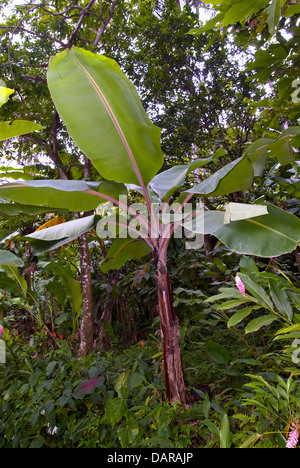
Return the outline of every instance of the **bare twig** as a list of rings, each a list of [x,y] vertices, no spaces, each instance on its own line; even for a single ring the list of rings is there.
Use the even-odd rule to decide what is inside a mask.
[[[98,32],[95,40],[93,44],[93,47],[96,48],[101,38],[105,31],[105,30],[109,23],[113,15],[119,0],[113,0],[113,1],[110,7],[108,16],[107,17],[104,21],[102,18],[102,10],[101,13],[101,19],[102,23],[100,28]],[[102,5],[101,3],[101,7],[102,9]]]
[[[65,44],[61,41],[57,39],[45,34],[41,34],[34,31],[29,30],[19,26],[8,26],[0,25],[0,29],[9,30],[13,29],[13,34],[15,34],[17,30],[18,31],[26,32],[27,33],[43,39],[47,39],[53,42],[59,43],[61,46],[65,47]]]
[[[90,9],[91,9],[95,2],[95,0],[90,0],[90,1],[86,8],[83,9],[77,24],[75,28],[71,34],[67,43],[66,48],[71,48],[73,44],[79,30],[83,22],[85,17],[88,13]]]

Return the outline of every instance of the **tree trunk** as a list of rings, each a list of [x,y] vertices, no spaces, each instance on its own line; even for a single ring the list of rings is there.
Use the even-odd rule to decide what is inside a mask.
[[[186,387],[184,377],[181,354],[180,341],[180,327],[178,319],[175,313],[170,282],[167,270],[166,254],[154,250],[154,258],[156,269],[156,276],[158,299],[158,305],[160,320],[163,357],[164,375],[165,381],[166,395],[170,402],[179,401],[185,404],[186,400]]]
[[[78,238],[81,268],[81,284],[83,300],[83,312],[80,331],[80,346],[78,356],[80,359],[83,355],[92,351],[93,347],[94,316],[93,311],[93,299],[92,292],[91,273],[89,257],[89,250],[87,237],[86,233]]]

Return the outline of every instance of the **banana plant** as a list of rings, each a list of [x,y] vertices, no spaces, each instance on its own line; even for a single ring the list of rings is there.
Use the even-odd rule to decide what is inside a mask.
[[[192,198],[222,196],[237,191],[246,191],[251,187],[255,176],[259,175],[266,160],[264,152],[270,150],[267,146],[277,142],[272,140],[253,148],[241,158],[231,162],[198,184],[176,195],[185,184],[187,175],[211,162],[211,158],[199,160],[160,172],[163,164],[163,155],[160,144],[160,131],[150,120],[143,108],[136,89],[123,73],[114,60],[74,47],[51,58],[48,70],[48,87],[57,110],[65,124],[71,137],[99,173],[100,182],[52,180],[17,182],[0,186],[0,196],[18,203],[33,205],[48,206],[75,211],[87,212],[106,202],[119,209],[117,216],[106,216],[102,222],[116,228],[117,237],[113,243],[102,266],[103,271],[122,266],[128,259],[151,254],[154,258],[162,342],[166,395],[169,400],[186,402],[186,391],[179,339],[180,326],[173,304],[172,291],[167,266],[167,250],[171,236],[181,228],[200,237],[208,233],[213,234],[233,250],[240,253],[264,256],[275,256],[294,250],[300,240],[300,219],[271,205],[229,204],[224,211],[205,211],[199,203],[195,209],[188,203]],[[97,218],[92,216],[84,227],[81,219],[28,236],[39,250],[40,240],[43,249],[52,248],[76,235],[76,224],[79,233],[95,224]],[[133,191],[143,195],[144,205],[128,205],[127,192]],[[298,128],[287,135],[281,135],[282,140],[300,132]]]

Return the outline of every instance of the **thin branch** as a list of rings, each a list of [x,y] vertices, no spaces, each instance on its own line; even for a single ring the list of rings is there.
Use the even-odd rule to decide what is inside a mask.
[[[16,31],[20,31],[25,32],[27,33],[43,39],[47,39],[53,42],[59,43],[61,46],[65,47],[65,44],[61,41],[57,39],[45,34],[41,34],[34,31],[31,31],[22,27],[8,26],[6,26],[0,25],[0,29],[8,30],[13,29],[13,33],[14,35]]]
[[[113,0],[113,1],[110,7],[108,16],[107,16],[106,20],[101,19],[102,22],[101,26],[98,32],[95,40],[93,44],[93,47],[96,48],[101,38],[104,33],[106,28],[111,20],[119,0]],[[102,2],[100,2],[100,5],[101,17],[102,19]]]
[[[20,78],[25,79],[36,81],[40,82],[44,84],[47,84],[47,82],[46,78],[43,77],[39,75],[32,75],[34,76],[26,75],[20,75]]]
[[[71,34],[67,43],[66,48],[71,48],[74,42],[78,32],[83,22],[85,17],[88,13],[90,9],[91,9],[95,2],[95,0],[90,0],[90,1],[86,8],[83,9],[81,15],[75,28]]]

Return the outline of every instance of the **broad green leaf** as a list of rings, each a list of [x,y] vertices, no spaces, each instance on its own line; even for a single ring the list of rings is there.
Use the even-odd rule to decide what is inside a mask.
[[[259,139],[253,143],[247,148],[246,153],[253,165],[254,169],[254,176],[261,176],[264,169],[267,156],[276,158],[282,166],[293,162],[295,158],[293,150],[289,140],[292,137],[300,134],[300,127],[291,127],[286,130],[276,139],[263,138]],[[264,56],[262,60],[262,65],[265,66],[266,59]]]
[[[129,377],[131,373],[131,371],[130,369],[125,372],[121,372],[115,382],[115,389],[118,394],[120,389],[122,387],[127,387],[128,376]],[[121,396],[120,394],[119,396]]]
[[[245,318],[250,315],[253,310],[257,308],[258,307],[249,306],[238,311],[230,318],[227,324],[227,327],[230,328],[237,325],[238,324]]]
[[[270,34],[273,36],[278,26],[281,14],[281,8],[282,0],[272,0],[272,1],[268,8],[267,9],[267,21],[269,29]]]
[[[293,311],[292,306],[289,300],[288,296],[282,287],[277,281],[273,279],[269,279],[269,285],[271,296],[272,299],[274,304],[277,309],[284,317],[290,319],[288,320],[292,320],[293,316]]]
[[[14,93],[14,90],[12,89],[1,86],[0,87],[0,107],[2,107],[8,100],[10,96],[10,95]]]
[[[54,262],[54,261],[49,263],[46,267],[47,269],[49,268],[55,275],[60,277],[63,285],[66,291],[66,294],[70,302],[73,312],[78,316],[80,316],[82,304],[82,294],[80,281],[75,280],[73,277],[72,271],[69,266],[65,265],[58,261]]]
[[[31,442],[29,448],[33,448],[38,449],[43,448],[46,442],[43,436],[37,436],[39,437],[35,437]]]
[[[279,320],[278,319],[275,314],[268,314],[270,315],[263,316],[256,319],[253,319],[247,326],[245,330],[245,334],[254,332],[260,329],[261,327],[269,325],[275,321]]]
[[[115,397],[117,398],[112,398],[108,400],[105,406],[105,420],[111,425],[112,429],[114,429],[116,425],[122,418],[125,412],[125,407],[124,400],[119,397]]]
[[[3,289],[6,289],[5,284],[6,280],[7,282],[7,288],[8,290],[10,285],[11,287],[11,281],[8,280],[11,278],[14,283],[12,288],[17,289],[18,293],[25,298],[27,294],[27,288],[28,288],[26,280],[19,274],[18,269],[20,265],[16,266],[12,264],[8,264],[4,265],[3,263],[2,268],[6,273],[10,278],[8,278],[2,279],[1,277],[1,283],[3,287]]]
[[[278,159],[278,160],[282,166],[292,163],[295,159],[294,153],[290,142],[288,138],[283,138],[279,139],[270,145],[269,146],[270,153],[269,154],[270,157],[274,157]]]
[[[265,291],[255,280],[256,279],[254,275],[249,276],[245,274],[241,273],[239,275],[246,287],[246,290],[250,292],[258,301],[262,306],[272,309],[274,307],[271,299]]]
[[[117,433],[120,442],[123,449],[124,448],[129,447],[137,436],[138,436],[139,432],[139,426],[137,423],[134,418],[130,417],[126,422],[118,426]]]
[[[224,212],[218,211],[204,211],[206,212],[201,212],[197,214],[197,216],[190,220],[183,221],[182,224],[184,228],[191,232],[199,234],[210,234],[216,231],[224,225]]]
[[[100,266],[103,273],[107,273],[110,269],[118,269],[125,264],[127,260],[131,258],[135,259],[140,258],[151,253],[151,250],[144,240],[140,239],[130,239],[132,238],[121,239],[119,238],[114,240],[113,244],[112,244],[104,261]]]
[[[228,164],[210,176],[204,181],[188,190],[184,193],[193,193],[203,197],[208,196],[217,196],[226,195],[240,190],[244,191],[248,189],[252,186],[254,176],[254,172],[252,164],[247,158],[242,157]]]
[[[283,14],[284,17],[291,17],[295,15],[300,13],[300,5],[298,2],[297,4],[293,4],[288,7]]]
[[[243,304],[246,302],[248,302],[248,299],[246,298],[243,299],[245,300],[241,299],[235,299],[222,303],[218,308],[218,310],[228,310]]]
[[[33,233],[26,236],[26,239],[36,239],[44,241],[52,241],[70,237],[79,236],[81,232],[86,232],[86,230],[92,229],[95,223],[95,215],[84,217],[53,226]]]
[[[23,265],[23,261],[11,252],[4,250],[0,250],[0,265],[8,265],[18,267],[22,267]]]
[[[268,210],[267,206],[259,205],[252,205],[241,203],[229,203],[227,206],[225,211],[224,224],[228,224],[233,221],[235,221],[252,218],[268,214]]]
[[[221,364],[227,364],[230,358],[230,356],[227,350],[221,345],[215,342],[208,342],[207,346],[206,347],[206,351],[210,358],[214,361]]]
[[[45,241],[37,239],[34,239],[28,238],[28,240],[30,243],[31,250],[33,255],[39,255],[39,254],[52,251],[64,245],[68,244],[72,242],[82,235],[89,231],[89,227],[87,230],[81,232],[77,235],[70,237],[52,241]],[[24,237],[24,239],[27,239],[27,237]]]
[[[204,301],[203,300],[204,303],[209,302],[215,302],[219,300],[230,298],[234,298],[242,300],[244,297],[240,291],[236,288],[220,288],[219,290],[221,294],[220,294],[210,297]]]
[[[266,6],[270,0],[254,0],[250,2],[247,0],[239,0],[234,3],[226,14],[222,23],[224,27],[225,26],[231,25],[237,22],[241,22],[247,18],[250,15],[255,13]]]
[[[187,175],[198,168],[203,166],[211,162],[212,158],[207,159],[199,160],[187,165],[179,165],[158,174],[152,179],[149,185],[152,190],[159,195],[159,196],[163,201],[168,199],[176,190],[178,188],[184,185]]]
[[[51,207],[45,208],[39,206],[19,204],[15,203],[0,203],[0,216],[7,217],[12,217],[24,214],[28,215],[33,216],[46,213],[65,213],[68,211]]]
[[[77,212],[83,211],[86,212],[97,208],[101,203],[105,203],[108,199],[112,198],[118,200],[119,196],[127,194],[127,190],[124,185],[111,181],[88,182],[82,181],[56,180],[33,180],[35,181],[17,182],[9,184],[4,184],[0,186],[0,196],[19,203],[30,205],[36,205],[37,203],[41,206],[64,209]]]
[[[252,273],[258,273],[259,271],[255,261],[251,257],[247,256],[243,256],[240,261],[239,264],[240,268],[240,272],[243,273],[248,274],[248,275]]]
[[[154,177],[163,164],[163,156],[160,144],[160,129],[152,124],[144,110],[137,92],[134,86],[123,73],[114,60],[75,47],[51,58],[48,71],[48,84],[52,98],[59,113],[66,125],[70,135],[81,150],[91,161],[100,174],[107,179],[126,183],[141,184],[141,178],[146,186]]]
[[[231,444],[230,439],[230,428],[229,419],[227,414],[226,413],[223,417],[221,425],[220,434],[220,448],[230,448]]]
[[[279,256],[283,254],[292,252],[297,246],[300,241],[300,220],[295,216],[270,204],[267,203],[269,214],[251,219],[232,222],[229,224],[218,227],[215,231],[211,233],[233,251],[242,254],[254,255],[267,258]]]
[[[247,148],[246,153],[252,163],[254,171],[254,176],[257,177],[257,176],[262,177],[267,158],[268,150],[268,146],[277,140],[272,139],[262,138],[253,143]]]
[[[78,219],[71,221],[39,231],[23,237],[25,239],[30,242],[32,253],[37,255],[38,254],[51,251],[60,247],[73,241],[82,235],[90,231],[95,226],[95,216],[93,215],[87,217]]]
[[[42,126],[33,122],[20,120],[9,122],[0,122],[0,141],[19,136],[36,131],[44,129]]]
[[[0,288],[10,292],[23,300],[26,296],[27,290],[27,284],[23,277],[22,279],[24,281],[16,281],[16,279],[17,278],[13,279],[12,278],[7,276],[3,277],[0,275]]]

